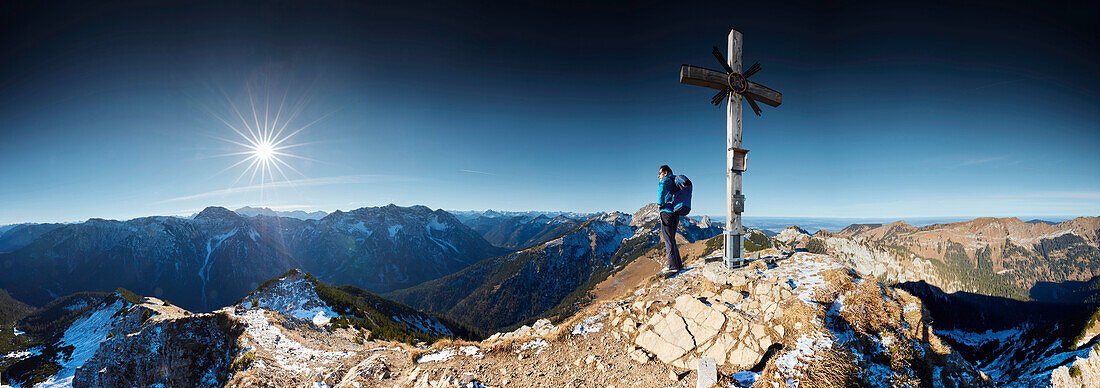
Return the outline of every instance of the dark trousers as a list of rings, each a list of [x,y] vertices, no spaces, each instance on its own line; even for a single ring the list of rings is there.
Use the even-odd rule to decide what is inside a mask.
[[[677,228],[679,224],[679,216],[673,213],[667,212],[660,212],[661,230],[661,235],[665,245],[667,257],[667,262],[666,267],[673,270],[679,270],[683,268],[681,259],[675,239]]]

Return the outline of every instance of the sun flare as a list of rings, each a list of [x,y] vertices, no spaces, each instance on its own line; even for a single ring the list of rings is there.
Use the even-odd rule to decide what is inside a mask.
[[[235,185],[248,176],[248,185],[259,184],[262,199],[264,185],[281,181],[293,183],[284,168],[304,178],[304,175],[283,158],[288,158],[312,161],[316,160],[290,153],[288,149],[307,145],[307,143],[292,143],[288,141],[323,118],[319,118],[302,126],[292,126],[294,121],[302,111],[302,104],[297,104],[292,108],[287,106],[285,93],[276,110],[271,108],[276,107],[268,97],[258,102],[249,92],[248,99],[248,106],[252,110],[243,112],[226,96],[231,112],[229,119],[217,114],[213,115],[240,137],[235,140],[214,136],[215,138],[240,147],[239,151],[216,156],[244,156],[244,158],[223,169],[220,173],[245,165],[243,170],[233,183]]]
[[[266,142],[263,142],[253,147],[253,152],[254,156],[264,161],[268,161],[274,157],[274,153],[275,149],[271,144]]]

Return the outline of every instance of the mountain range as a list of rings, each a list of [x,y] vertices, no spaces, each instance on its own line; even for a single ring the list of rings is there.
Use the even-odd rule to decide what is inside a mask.
[[[826,370],[842,371],[855,381],[938,381],[942,384],[1042,385],[1082,378],[1069,368],[1095,344],[1090,312],[1100,305],[1097,251],[1098,217],[1083,217],[1056,223],[987,218],[914,227],[904,222],[850,225],[836,232],[788,227],[772,237],[762,230],[747,230],[745,247],[758,259],[751,268],[714,276],[702,258],[722,248],[722,225],[707,218],[683,218],[676,236],[690,269],[668,280],[651,276],[662,254],[655,203],[632,214],[613,212],[588,215],[466,213],[462,218],[423,206],[362,208],[309,220],[260,214],[250,216],[213,206],[191,218],[160,217],[9,228],[0,241],[13,249],[0,255],[6,270],[0,277],[0,319],[0,373],[7,382],[67,381],[74,386],[165,385],[214,386],[283,382],[396,386],[427,384],[418,373],[430,373],[434,385],[447,378],[429,364],[461,356],[461,365],[479,364],[478,374],[506,364],[498,352],[557,364],[587,352],[610,363],[597,375],[620,368],[695,374],[691,357],[714,356],[724,368],[756,373],[754,379],[827,378]],[[825,335],[834,343],[835,360],[822,360],[802,348]],[[380,350],[413,362],[366,357]],[[544,374],[565,365],[527,365]],[[531,346],[560,349],[542,357]],[[609,281],[623,294],[607,293]],[[594,363],[574,360],[573,368]]]
[[[308,212],[300,210],[286,211],[279,211],[264,207],[255,207],[245,206],[235,210],[235,212],[243,216],[252,217],[260,215],[272,217],[286,217],[307,220],[318,220],[325,217],[328,213],[324,211],[319,211]]]
[[[587,291],[600,281],[660,243],[656,218],[656,204],[650,204],[631,215],[615,212],[596,215],[581,222],[561,222],[575,226],[552,239],[511,254],[486,260],[456,273],[414,287],[385,294],[386,296],[418,308],[447,315],[476,326],[494,330],[529,322],[552,313],[568,313],[575,302],[583,302]],[[723,230],[718,224],[692,220],[679,225],[679,236],[687,243],[715,237]],[[478,218],[468,222],[480,222]]]
[[[329,282],[355,285],[371,291],[382,292],[407,287],[456,272],[484,259],[508,252],[492,245],[447,212],[420,206],[405,207],[387,206],[334,212],[317,221],[259,215],[246,217],[222,207],[209,207],[190,219],[174,217],[146,217],[123,221],[92,219],[82,223],[54,226],[30,239],[3,241],[16,249],[0,255],[5,270],[0,275],[0,288],[9,289],[17,299],[40,306],[60,296],[79,291],[108,291],[121,287],[170,300],[189,309],[203,311],[229,303],[267,279],[291,268],[302,268]]]
[[[836,233],[821,231],[811,235],[797,227],[787,228],[774,239],[781,245],[833,254],[848,261],[853,267],[888,282],[924,281],[950,292],[962,291],[1021,300],[1078,301],[1087,296],[1081,293],[1088,281],[1100,275],[1100,217],[1079,217],[1054,224],[1047,222],[1024,222],[1017,218],[979,218],[968,221],[914,227],[902,221],[885,224],[853,224]],[[1063,300],[1062,296],[1076,299]]]
[[[488,387],[580,384],[602,386],[626,380],[637,386],[683,385],[724,379],[734,386],[819,386],[1047,386],[1087,386],[1099,373],[1089,362],[1097,355],[1100,311],[1089,319],[1086,311],[1063,311],[1060,323],[1010,327],[972,320],[991,308],[989,301],[956,300],[932,287],[886,287],[842,265],[832,256],[807,253],[782,254],[765,248],[766,257],[741,270],[728,271],[694,256],[687,260],[690,269],[670,278],[645,276],[619,294],[592,301],[563,316],[485,337],[480,331],[440,315],[423,312],[351,286],[332,287],[297,269],[267,280],[238,301],[209,313],[194,313],[157,298],[139,296],[122,288],[110,293],[79,293],[56,299],[44,307],[30,311],[9,298],[0,298],[0,311],[16,313],[15,324],[0,326],[0,331],[15,333],[9,342],[0,343],[0,379],[13,386],[83,387],[170,386]],[[587,220],[588,236],[605,235],[601,225],[627,226],[625,213],[610,213]],[[628,273],[644,267],[644,262],[631,261],[620,270]],[[710,240],[681,244],[692,252]],[[710,371],[699,360],[706,357],[716,364]],[[980,333],[966,329],[994,328],[1000,331]],[[553,246],[565,247],[573,234]]]

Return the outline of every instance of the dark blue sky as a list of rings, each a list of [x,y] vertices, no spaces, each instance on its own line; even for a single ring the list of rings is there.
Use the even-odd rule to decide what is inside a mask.
[[[573,4],[569,2],[432,3],[428,2],[152,2],[93,5],[82,2],[20,2],[7,4],[0,23],[0,183],[0,222],[57,221],[189,213],[208,205],[246,205],[333,210],[394,203],[452,209],[634,210],[655,198],[655,168],[666,163],[696,182],[696,214],[724,214],[724,109],[707,104],[713,91],[677,83],[680,63],[717,68],[709,47],[722,46],[731,26],[744,32],[744,63],[761,62],[764,69],[752,79],[784,93],[783,106],[745,117],[744,147],[752,150],[744,180],[748,216],[866,217],[1096,215],[1100,203],[1100,87],[1096,2],[1045,2],[1033,5],[999,2],[801,2]],[[265,99],[272,117],[282,96],[301,113],[287,123],[291,131],[319,119],[288,141],[298,158],[284,158],[296,171],[273,173],[262,189],[239,162],[242,147],[219,139],[244,141],[217,118],[237,124],[232,109]]]

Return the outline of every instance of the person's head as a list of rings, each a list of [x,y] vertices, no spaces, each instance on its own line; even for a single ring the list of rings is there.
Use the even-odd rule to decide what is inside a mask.
[[[671,176],[672,172],[671,168],[667,165],[663,165],[659,167],[658,179],[662,179],[667,176]]]

